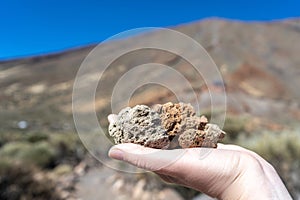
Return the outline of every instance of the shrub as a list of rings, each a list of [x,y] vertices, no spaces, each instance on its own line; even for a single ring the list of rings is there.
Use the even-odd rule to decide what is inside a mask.
[[[234,140],[238,137],[240,133],[246,132],[246,126],[248,122],[248,121],[247,117],[243,116],[241,116],[227,115],[225,121],[223,129],[227,134],[227,136],[225,136],[230,138],[228,139]]]
[[[289,163],[296,162],[300,162],[300,137],[296,133],[286,131],[282,133],[276,133],[268,132],[264,133],[259,137],[255,137],[251,143],[246,144],[249,148],[257,152],[258,153],[267,160],[274,163],[278,162],[279,163],[284,161]]]
[[[49,140],[50,145],[56,150],[56,164],[69,162],[68,163],[73,165],[77,163],[83,158],[85,153],[85,149],[76,133],[55,133],[57,134],[52,134]]]
[[[0,150],[0,156],[14,161],[19,161],[25,164],[31,164],[36,165],[42,167],[46,167],[50,165],[52,163],[55,156],[55,151],[48,143],[44,142],[38,142],[34,144],[33,144],[26,142],[12,142],[3,146]]]
[[[7,134],[6,133],[4,145],[0,149],[0,157],[6,157],[12,160],[19,161],[23,163],[30,163],[37,166],[42,167],[53,167],[59,164],[64,163],[74,165],[78,163],[83,158],[85,154],[85,150],[77,134],[73,133],[29,133],[21,134],[20,133],[11,135]],[[18,138],[14,141],[11,141],[10,138]]]
[[[25,134],[24,139],[25,140],[29,142],[34,143],[36,142],[48,140],[49,137],[48,136],[46,133],[36,132],[33,132]]]
[[[22,140],[22,133],[18,132],[0,132],[0,147],[4,145],[9,142],[13,141],[17,141]]]
[[[24,141],[32,142],[32,143],[40,141],[44,141],[48,139],[48,134],[41,132],[27,132],[14,131],[11,131],[7,132],[0,132],[0,147],[6,144],[6,143],[20,141]]]
[[[31,199],[39,200],[46,199],[52,200],[61,198],[54,192],[55,188],[55,184],[51,180],[45,176],[37,169],[30,165],[24,165],[5,158],[1,157],[0,164],[0,199],[3,200]]]

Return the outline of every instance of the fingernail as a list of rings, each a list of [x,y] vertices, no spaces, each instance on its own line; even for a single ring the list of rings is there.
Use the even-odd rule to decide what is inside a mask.
[[[112,148],[109,152],[109,154],[108,152],[109,157],[119,160],[123,160],[124,152],[118,149],[114,148]]]

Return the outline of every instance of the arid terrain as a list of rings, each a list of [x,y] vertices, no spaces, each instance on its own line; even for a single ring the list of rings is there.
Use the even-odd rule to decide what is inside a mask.
[[[161,182],[153,175],[130,175],[109,169],[91,158],[84,149],[77,136],[72,114],[72,94],[74,80],[81,64],[95,46],[91,45],[49,55],[4,61],[0,61],[0,154],[5,160],[0,161],[0,199],[17,199],[22,196],[22,188],[29,184],[25,181],[41,183],[41,177],[46,177],[54,183],[34,193],[34,183],[25,198],[29,199],[33,197],[53,199],[74,199],[79,196],[83,199],[96,199],[100,190],[102,199],[111,199],[112,194],[117,199],[129,199],[128,193],[133,193],[136,199],[151,199],[152,192],[156,199],[192,199],[198,194],[194,191],[180,187],[167,185]],[[289,19],[281,21],[263,22],[242,22],[213,18],[169,28],[171,28],[186,34],[201,44],[213,59],[222,75],[227,97],[227,109],[224,130],[229,134],[223,143],[233,143],[252,149],[261,155],[275,166],[294,198],[300,200],[300,124],[300,55],[300,19]],[[211,113],[209,95],[218,98],[220,83],[215,81],[213,76],[202,77],[197,74],[187,61],[171,53],[153,49],[145,49],[129,53],[112,63],[104,73],[104,77],[96,92],[95,105],[99,121],[105,128],[108,123],[106,117],[111,111],[111,101],[112,87],[124,73],[138,65],[151,62],[167,65],[179,71],[192,84],[193,92],[174,80],[168,80],[178,86],[178,91],[187,98],[196,92],[201,112],[209,117],[221,117],[217,109]],[[177,101],[175,94],[167,88],[152,83],[136,89],[129,105],[142,104],[150,105],[172,101]],[[139,44],[154,38],[164,40],[158,31],[105,43],[101,52],[101,57],[109,57],[111,52]],[[185,51],[193,57],[195,62],[201,62],[192,48]],[[59,196],[46,196],[54,188]],[[33,164],[32,168],[20,170],[28,162]],[[90,105],[82,106],[82,112],[89,112]],[[50,161],[39,158],[41,154],[49,156]],[[97,68],[102,62],[89,63]],[[29,151],[28,155],[22,154],[24,147]],[[16,177],[25,177],[23,182],[18,181]],[[33,177],[26,178],[26,174],[33,174]],[[157,76],[165,79],[165,73]],[[6,178],[8,182],[3,182],[2,176]],[[42,159],[36,163],[31,161]],[[120,107],[125,106],[121,101]],[[209,92],[206,88],[213,88]],[[194,104],[192,97],[190,103]]]

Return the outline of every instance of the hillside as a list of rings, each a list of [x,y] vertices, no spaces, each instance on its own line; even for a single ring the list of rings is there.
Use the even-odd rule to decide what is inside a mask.
[[[223,73],[223,77],[227,85],[228,105],[230,110],[249,113],[270,118],[276,114],[285,118],[294,117],[299,121],[299,108],[300,94],[298,89],[300,70],[300,58],[298,54],[300,47],[297,43],[300,38],[299,20],[278,21],[265,23],[244,23],[236,21],[229,21],[218,19],[209,19],[177,27],[175,29],[187,34],[202,44],[211,56]],[[1,122],[1,129],[13,128],[16,120],[22,120],[26,119],[42,126],[52,125],[48,118],[46,123],[39,116],[50,107],[67,114],[71,114],[71,103],[72,85],[77,71],[81,63],[94,46],[92,46],[55,54],[11,61],[0,62],[0,97],[1,101],[0,105],[4,118]],[[182,60],[164,52],[151,52],[144,51],[128,56],[120,62],[128,68],[133,64],[144,63],[148,60],[154,60],[159,63],[183,68],[184,73],[192,79],[191,73],[185,70],[190,70]],[[105,46],[106,57],[110,52],[122,45],[130,45],[137,42],[141,42],[149,37],[158,37],[159,32],[151,34],[146,34],[138,37],[112,43]],[[144,101],[148,104],[164,101],[169,92],[153,93],[148,89],[151,102],[146,102],[145,98],[136,102]],[[106,102],[96,107],[100,112],[110,102]],[[193,83],[200,85],[203,82],[196,78]],[[238,99],[239,105],[235,104],[232,99]],[[266,106],[264,111],[256,108]],[[116,71],[109,76],[118,76]],[[53,124],[61,120],[56,121],[53,117]],[[117,71],[117,67],[111,67]],[[196,92],[200,89],[195,87]],[[285,122],[291,120],[286,118]],[[289,116],[285,116],[287,111]]]

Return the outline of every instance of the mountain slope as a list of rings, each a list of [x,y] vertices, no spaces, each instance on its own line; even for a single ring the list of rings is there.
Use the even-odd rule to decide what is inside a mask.
[[[292,109],[294,115],[290,118],[299,117],[299,111],[300,93],[298,89],[300,70],[300,58],[298,54],[300,47],[297,43],[300,39],[300,24],[298,19],[263,23],[245,23],[237,21],[228,21],[220,19],[209,19],[181,26],[175,27],[173,29],[183,32],[199,42],[206,49],[223,73],[223,77],[226,83],[227,89],[229,111],[248,112],[262,116],[271,117],[272,113],[254,112],[251,103],[247,99],[257,99],[262,102],[267,102],[281,108],[280,112]],[[70,117],[71,107],[72,84],[81,63],[94,46],[90,46],[60,53],[24,59],[0,62],[0,93],[2,116],[1,127],[3,129],[15,126],[16,121],[28,118],[41,126],[51,125],[48,120],[54,120],[54,124],[59,122],[54,115],[43,121],[40,113],[47,113],[49,107]],[[191,81],[195,91],[201,93],[202,78],[195,76],[191,67],[183,60],[170,53],[147,50],[133,53],[113,64],[111,70],[107,72],[110,81],[117,80],[122,72],[122,65],[128,67],[154,60],[159,63],[175,67]],[[144,87],[136,92],[136,98],[133,98],[132,103],[156,103],[169,100],[174,100],[174,95],[163,87],[161,93],[151,92],[160,86]],[[116,48],[141,42],[152,37],[159,37],[159,31],[150,34],[146,34],[124,40],[116,41],[106,44],[102,56],[108,56]],[[95,104],[99,112],[106,111],[110,100],[97,99]],[[243,109],[238,109],[230,99],[242,99]],[[145,95],[149,96],[150,102],[143,98]],[[69,118],[68,123],[73,124]],[[108,80],[107,84],[113,84]],[[193,53],[192,49],[189,53]]]

